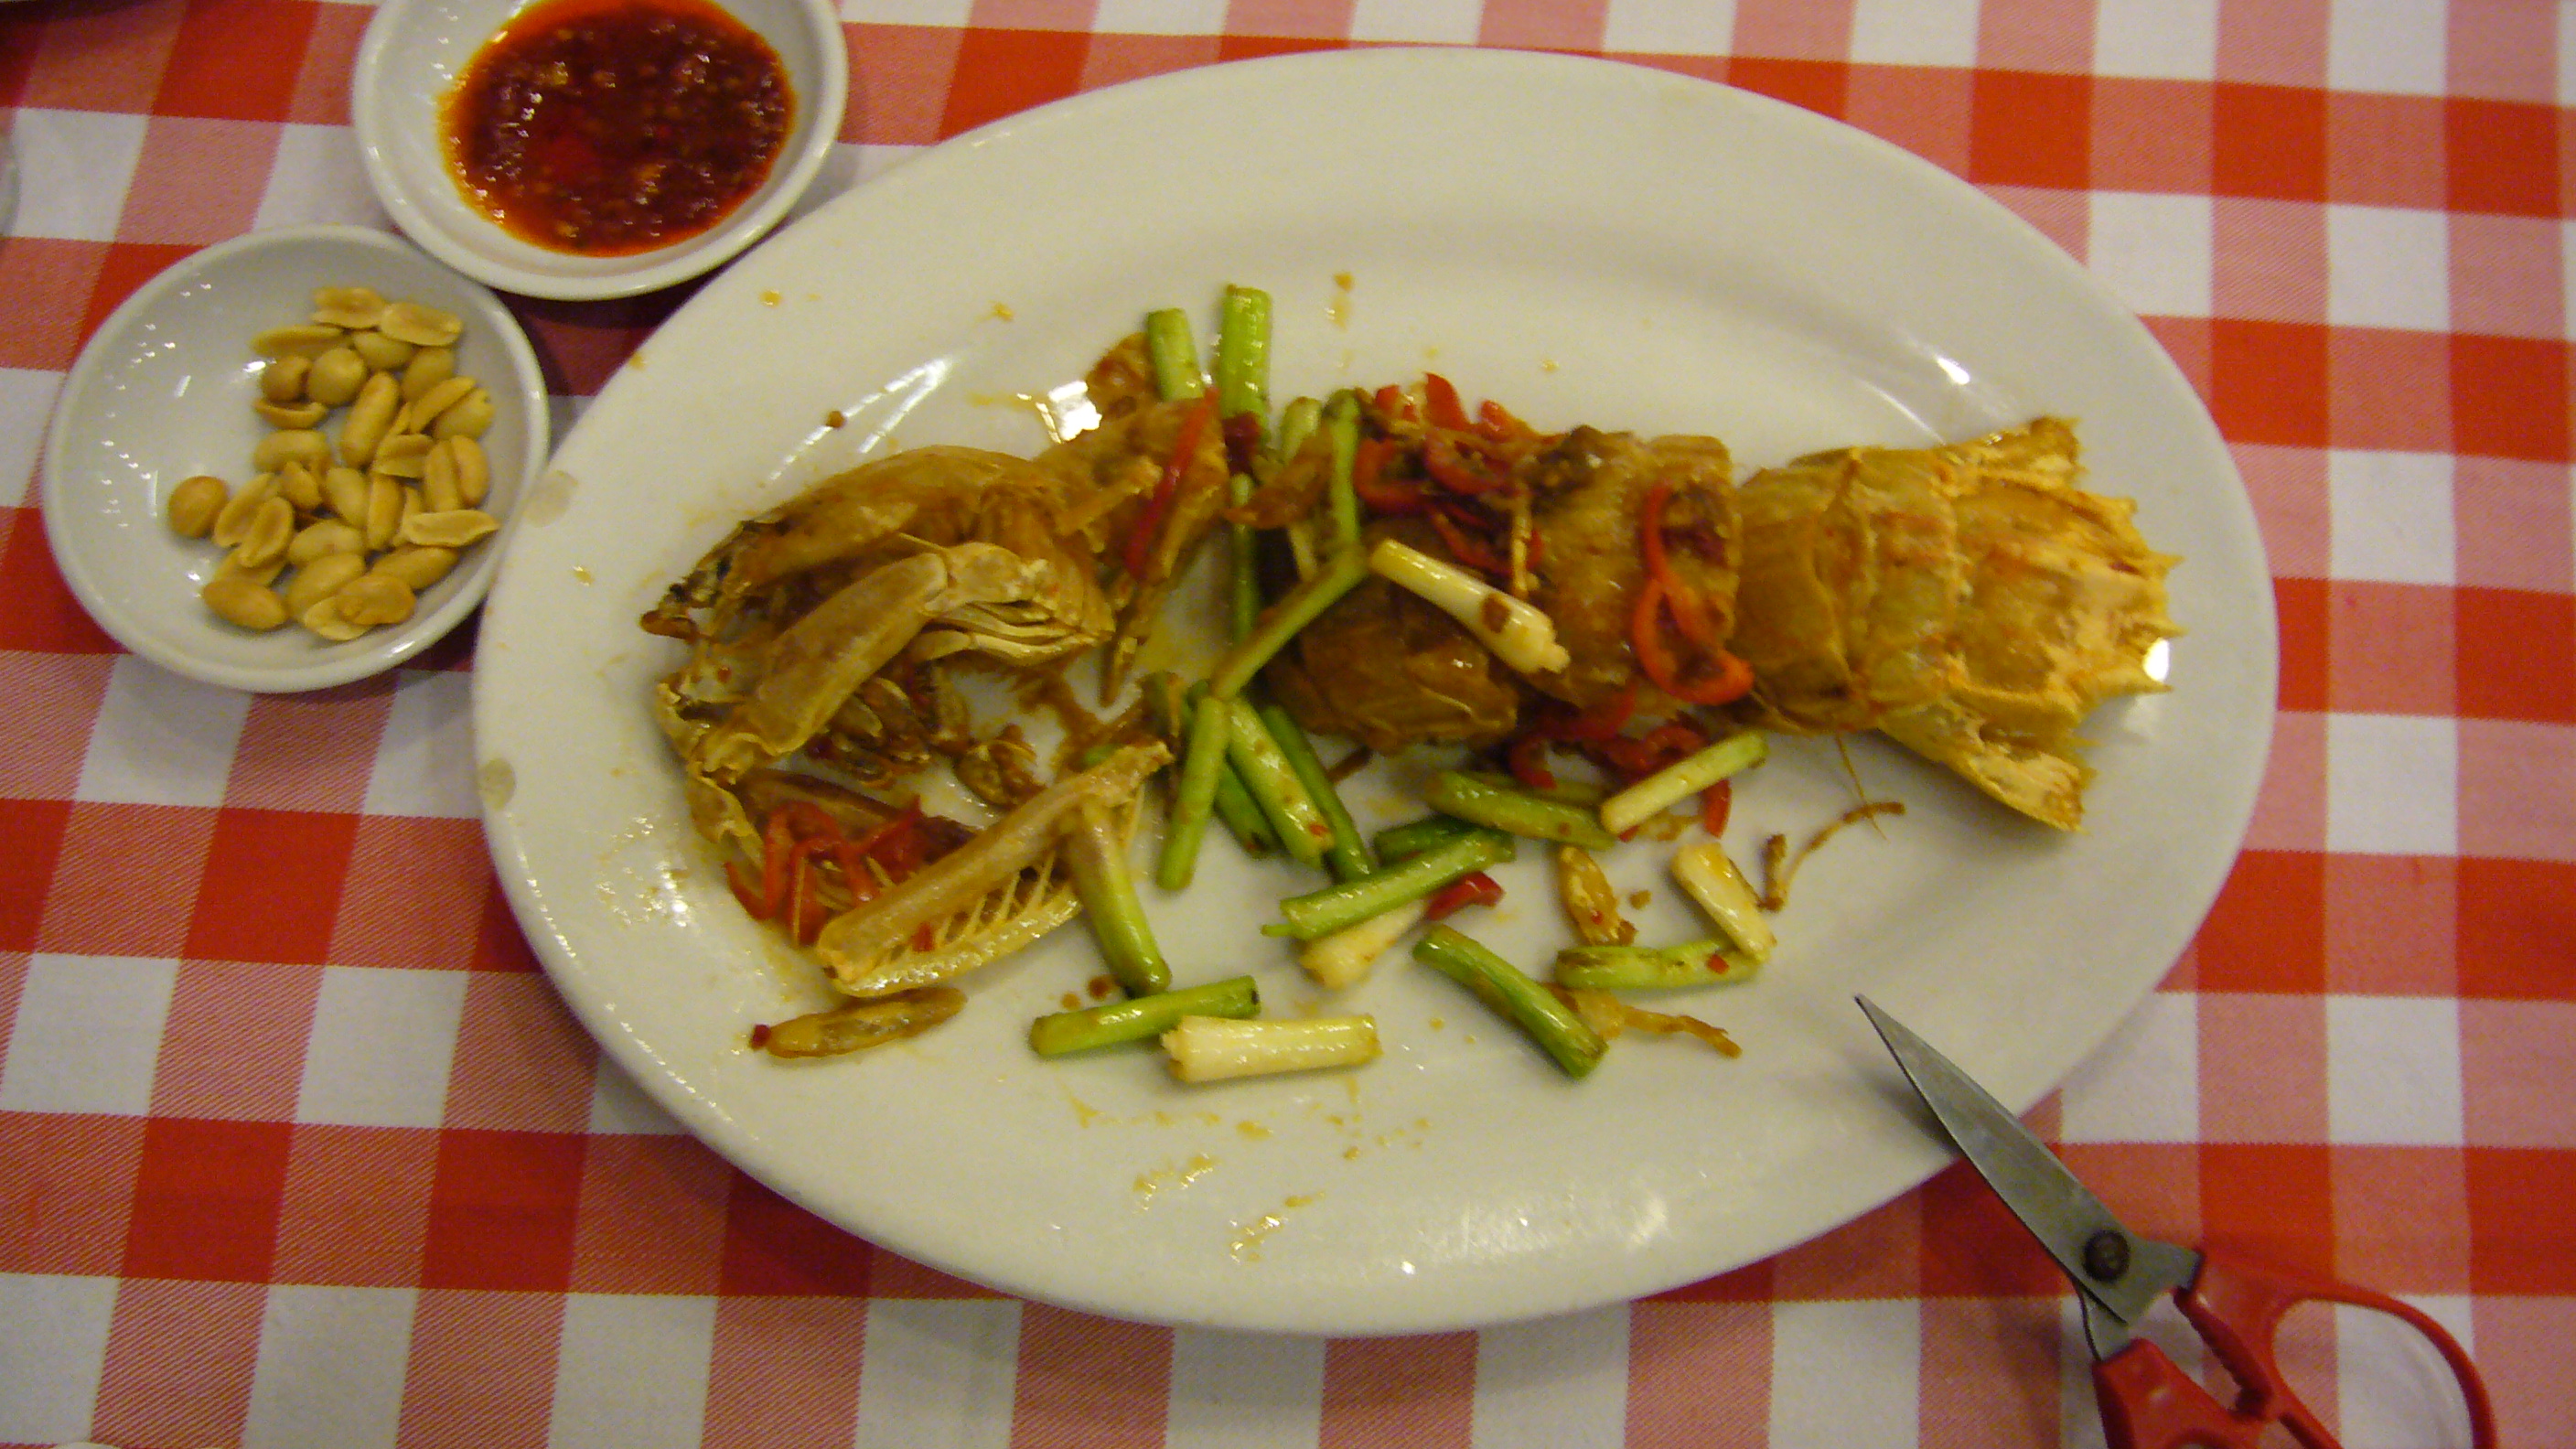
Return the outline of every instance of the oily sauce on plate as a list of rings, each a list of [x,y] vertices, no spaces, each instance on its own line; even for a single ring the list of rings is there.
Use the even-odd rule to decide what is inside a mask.
[[[537,0],[485,43],[461,73],[442,110],[448,158],[465,194],[518,238],[552,250],[591,255],[629,255],[678,241],[714,226],[762,185],[784,144],[795,107],[785,67],[765,40],[709,0]]]

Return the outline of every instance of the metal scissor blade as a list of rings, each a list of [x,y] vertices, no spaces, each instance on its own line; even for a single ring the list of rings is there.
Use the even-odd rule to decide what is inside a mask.
[[[1906,1076],[1959,1149],[2087,1297],[2125,1324],[2135,1324],[2161,1293],[2188,1283],[2197,1271],[2197,1254],[2135,1236],[2017,1119],[1961,1069],[1865,997],[1856,998]]]

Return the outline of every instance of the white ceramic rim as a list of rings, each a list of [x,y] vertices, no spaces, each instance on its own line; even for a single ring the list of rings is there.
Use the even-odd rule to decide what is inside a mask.
[[[63,481],[71,475],[69,428],[111,364],[122,359],[124,339],[172,294],[248,254],[326,243],[377,251],[441,276],[478,305],[467,326],[489,337],[508,359],[510,378],[483,380],[526,417],[526,441],[517,459],[494,461],[514,471],[500,484],[514,506],[534,484],[550,448],[552,418],[543,371],[522,329],[498,297],[472,280],[452,274],[418,249],[379,230],[340,224],[318,224],[253,232],[199,251],[157,275],[129,296],[92,335],[61,389],[48,430],[41,494],[49,544],[66,583],[100,627],[131,652],[186,678],[256,693],[289,693],[330,687],[370,676],[410,659],[446,635],[481,603],[499,567],[514,519],[505,510],[501,532],[472,551],[453,578],[434,587],[435,605],[399,626],[380,629],[349,643],[316,647],[309,661],[271,667],[243,667],[166,646],[131,602],[119,595],[72,533]],[[312,285],[331,285],[336,278],[317,275]],[[240,339],[247,360],[249,337]]]
[[[476,673],[476,721],[493,855],[518,917],[559,989],[611,1057],[691,1132],[795,1202],[908,1257],[1017,1293],[1113,1316],[1231,1328],[1341,1334],[1433,1331],[1569,1311],[1670,1288],[1766,1257],[1908,1190],[1946,1162],[1849,994],[1865,990],[2022,1108],[2092,1052],[2174,962],[2223,880],[2250,815],[2269,739],[2277,636],[2252,507],[2204,407],[2142,325],[2056,246],[1959,179],[1866,134],[1760,96],[1620,63],[1507,52],[1390,49],[1295,56],[1179,72],[1023,113],[937,148],[801,221],[691,300],[602,391],[555,461],[572,512],[517,539],[495,593]],[[679,505],[700,548],[740,513],[817,477],[821,376],[856,389],[942,373],[947,387],[1003,395],[1061,374],[955,377],[976,354],[917,351],[970,333],[1016,294],[1026,328],[1044,281],[959,259],[914,277],[914,291],[862,314],[854,280],[975,218],[1078,205],[1129,152],[1214,115],[1287,116],[1248,158],[1231,130],[1175,166],[1240,166],[1221,190],[1249,216],[1315,202],[1279,169],[1421,121],[1406,144],[1473,146],[1488,128],[1515,132],[1463,186],[1544,175],[1542,199],[1592,183],[1585,145],[1509,124],[1524,105],[1570,132],[1645,133],[1745,153],[1766,185],[1812,184],[1854,231],[1800,235],[1789,269],[1949,242],[1936,282],[2027,347],[2011,356],[1985,335],[1966,348],[1961,424],[2026,392],[2081,391],[2089,456],[2125,479],[2141,461],[2174,466],[2145,499],[2149,536],[2191,555],[2176,585],[2189,665],[2177,689],[2104,726],[2094,833],[2061,841],[1978,800],[1953,813],[1925,774],[1910,825],[1996,852],[1957,867],[2060,881],[2080,861],[2116,859],[2123,877],[1998,915],[1975,874],[1863,959],[1817,950],[1784,961],[1720,1017],[1758,1044],[1744,1075],[1709,1078],[1673,1054],[1613,1054],[1639,1095],[1611,1097],[1602,1073],[1574,1089],[1479,1027],[1474,1098],[1522,1114],[1509,1129],[1464,1111],[1373,1159],[1402,1175],[1412,1145],[1451,1174],[1399,1180],[1447,1211],[1460,1178],[1481,1190],[1561,1136],[1564,1103],[1662,1144],[1655,1161],[1599,1160],[1597,1181],[1505,1183],[1411,1255],[1375,1257],[1370,1214],[1408,1211],[1358,1178],[1300,1211],[1308,1233],[1349,1232],[1346,1249],[1278,1235],[1266,1263],[1223,1263],[1222,1234],[1302,1179],[1212,1174],[1159,1219],[1067,1193],[1107,1194],[1184,1146],[1061,1145],[1022,1133],[1010,1114],[1081,1104],[1085,1123],[1204,1111],[1260,1116],[1282,1143],[1343,1100],[1336,1082],[1243,1083],[1204,1098],[1154,1094],[1141,1063],[1034,1063],[1008,1055],[1013,1010],[1039,1010],[1090,945],[1069,931],[967,982],[969,1012],[922,1041],[813,1074],[745,1058],[738,1031],[779,994],[760,938],[701,860],[655,831],[687,835],[662,763],[642,699],[566,698],[557,680],[638,681],[631,618],[697,551],[662,537],[636,540],[634,499]],[[1454,1040],[1391,1053],[1352,1080],[1384,1121],[1458,1057]],[[730,451],[668,460],[711,385],[724,391]],[[1211,264],[1201,258],[1113,300],[1133,308],[1189,302]],[[791,301],[810,290],[825,320],[848,313],[886,340],[801,334]],[[1809,1122],[1794,1183],[1743,1167]],[[1827,852],[1801,881],[1865,917],[1875,903],[1835,894],[1842,852]],[[1677,252],[1652,231],[1638,256],[1696,277],[1700,232]],[[1363,1009],[1422,1015],[1382,964]],[[933,392],[902,441],[974,441],[935,428]],[[1916,363],[1952,365],[1941,336],[1908,337]],[[1843,929],[1810,909],[1782,922],[1819,939]],[[1304,278],[1280,315],[1306,316],[1319,291]],[[1217,1234],[1213,1267],[1170,1255]],[[1657,162],[1642,148],[1619,157],[1620,181]],[[1378,351],[1416,359],[1459,333]],[[1218,1157],[1288,1151],[1212,1140]],[[1817,769],[1825,801],[1840,787],[1828,752]],[[1618,1196],[1633,1182],[1668,1223]],[[625,579],[639,549],[664,573]],[[2123,813],[2155,822],[2119,841]]]
[[[431,202],[416,188],[455,185],[443,170],[433,183],[395,162],[389,134],[398,110],[414,111],[425,93],[433,128],[438,104],[456,74],[447,64],[434,65],[425,82],[397,86],[387,79],[389,52],[413,13],[443,0],[381,0],[364,34],[354,65],[350,111],[367,177],[380,202],[408,238],[453,268],[503,291],[550,300],[600,300],[644,294],[689,280],[724,264],[763,237],[805,193],[831,152],[845,108],[849,81],[845,35],[833,0],[795,0],[821,71],[798,82],[796,133],[804,139],[778,160],[760,192],[718,226],[667,247],[623,257],[583,259],[584,269],[570,274],[542,270],[568,259],[518,240],[470,206]],[[523,252],[530,265],[518,267],[462,242],[454,228],[469,225],[505,255]],[[527,0],[514,0],[507,14],[526,8]]]

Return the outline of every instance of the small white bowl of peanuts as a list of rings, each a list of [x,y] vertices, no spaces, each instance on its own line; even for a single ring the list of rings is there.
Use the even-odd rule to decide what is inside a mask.
[[[256,692],[298,692],[356,681],[413,657],[463,620],[487,592],[515,504],[539,475],[549,448],[548,394],[537,359],[513,317],[492,293],[386,233],[343,225],[257,231],[197,253],[140,287],[92,336],[65,383],[49,431],[42,472],[42,506],[50,546],[68,585],[100,626],[135,654],[191,679]]]

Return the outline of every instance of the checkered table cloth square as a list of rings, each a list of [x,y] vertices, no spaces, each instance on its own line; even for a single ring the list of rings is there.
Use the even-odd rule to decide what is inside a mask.
[[[65,590],[36,509],[40,440],[58,387],[87,336],[132,289],[193,250],[255,228],[322,220],[389,226],[362,181],[345,96],[368,7],[320,0],[32,0],[0,6],[0,106],[20,174],[0,267],[0,659],[11,723],[0,757],[0,1443],[154,1445],[1318,1446],[2041,1445],[2098,1443],[2081,1333],[2063,1282],[1964,1168],[1771,1261],[1631,1305],[1478,1333],[1331,1341],[1136,1327],[985,1292],[824,1226],[696,1145],[600,1059],[546,984],[502,901],[478,828],[467,723],[472,629],[389,677],[306,696],[257,698],[188,684],[118,651]],[[2277,591],[2283,649],[2275,747],[2246,849],[2200,935],[2119,1034],[2031,1119],[2143,1232],[2232,1243],[2394,1290],[2452,1326],[2485,1368],[2508,1445],[2576,1447],[2576,550],[2569,440],[2576,399],[2576,5],[2538,0],[1231,0],[844,0],[852,92],[835,159],[807,206],[985,120],[1136,77],[1293,49],[1396,43],[1542,48],[1608,56],[1765,92],[1878,134],[1975,183],[2080,259],[2141,315],[2206,400],[2254,497]],[[2298,1336],[2327,1416],[2355,1446],[2439,1442],[2420,1360],[2342,1315]],[[686,291],[623,303],[516,303],[569,415]]]

